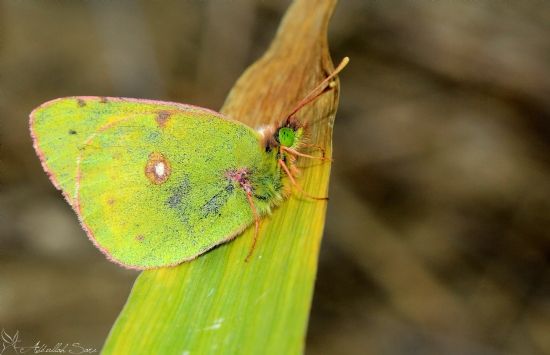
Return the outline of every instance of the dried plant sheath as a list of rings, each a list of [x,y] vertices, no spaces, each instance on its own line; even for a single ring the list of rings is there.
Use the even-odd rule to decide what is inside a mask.
[[[137,280],[129,299],[113,328],[103,350],[104,353],[123,354],[300,354],[303,349],[327,202],[312,200],[294,191],[291,197],[260,223],[258,244],[248,263],[244,261],[253,239],[254,228],[250,228],[232,242],[221,246],[194,260],[171,268],[163,268],[144,271]],[[335,0],[295,1],[289,9],[268,52],[245,72],[232,89],[221,112],[254,127],[277,122],[288,115],[296,105],[334,69],[329,55],[326,34],[329,20],[336,4]],[[335,87],[298,112],[297,118],[309,121],[310,142],[320,145],[330,158],[332,128],[338,100],[339,87],[337,83]],[[298,158],[301,175],[296,182],[308,193],[315,196],[327,196],[330,163]]]

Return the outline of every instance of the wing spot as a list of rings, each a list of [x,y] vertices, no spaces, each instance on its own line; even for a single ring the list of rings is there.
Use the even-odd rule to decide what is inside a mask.
[[[107,103],[108,102],[107,98],[103,97],[101,97],[99,101],[101,103]]]
[[[70,128],[68,132],[70,136],[71,135],[76,135],[77,133],[75,130],[71,129]]]
[[[160,111],[156,117],[155,119],[158,124],[161,128],[164,128],[171,114],[169,113],[171,112],[164,111]]]
[[[79,107],[84,107],[86,106],[86,102],[85,101],[81,99],[77,99],[77,103]]]
[[[167,181],[171,174],[171,169],[169,161],[159,152],[152,152],[149,156],[149,158],[145,166],[145,175],[152,184],[157,185],[161,185]]]
[[[137,241],[141,241],[145,238],[144,237],[143,235],[139,235],[135,237],[135,240]]]

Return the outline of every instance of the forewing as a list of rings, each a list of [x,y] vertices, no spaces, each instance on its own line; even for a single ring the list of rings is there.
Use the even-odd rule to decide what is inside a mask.
[[[109,99],[104,104],[98,99],[88,99],[85,106],[80,106],[77,98],[60,100],[65,108],[47,106],[44,113],[37,109],[34,114],[34,138],[44,164],[67,195],[72,197],[73,204],[90,238],[112,260],[128,267],[141,269],[171,265],[190,259],[233,237],[252,222],[254,218],[245,194],[238,184],[227,177],[227,171],[258,166],[261,159],[261,150],[256,132],[246,126],[208,110],[191,106],[154,102],[140,103],[131,101],[133,108],[125,107],[128,101]],[[76,140],[70,132],[66,132],[70,140],[69,149],[59,142],[64,138],[62,132],[53,137],[39,133],[39,121],[59,111],[65,117],[77,114],[75,122],[90,120],[101,121],[92,128],[91,124],[69,125],[73,120],[66,118],[56,124],[71,126],[66,129],[84,133],[86,139]],[[101,105],[121,105],[119,113],[114,109],[100,111]],[[79,108],[90,108],[90,115],[78,115]]]

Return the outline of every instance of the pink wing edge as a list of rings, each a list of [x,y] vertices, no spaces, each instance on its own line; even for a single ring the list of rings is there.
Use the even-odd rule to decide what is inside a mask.
[[[33,142],[33,146],[41,162],[42,167],[55,187],[62,192],[65,199],[73,208],[77,214],[81,226],[94,246],[100,250],[105,255],[108,260],[128,269],[143,270],[165,267],[171,267],[192,260],[205,253],[217,246],[225,243],[233,239],[241,233],[252,224],[252,222],[244,224],[236,229],[223,239],[209,246],[204,250],[194,256],[166,265],[147,267],[126,264],[112,256],[109,251],[99,244],[95,238],[93,233],[83,219],[81,213],[78,199],[73,203],[72,199],[61,187],[55,177],[55,175],[47,165],[45,155],[41,150],[39,146],[37,136],[34,130],[34,114],[40,109],[59,101],[70,99],[93,100],[103,100],[119,102],[130,102],[160,105],[166,105],[172,108],[191,108],[203,110],[222,119],[226,119],[250,128],[242,122],[236,120],[209,109],[197,106],[165,101],[142,99],[115,97],[85,96],[71,96],[51,100],[40,105],[33,110],[30,115],[30,132]],[[76,179],[76,191],[78,191],[80,172],[78,171]],[[77,163],[79,170],[81,164]]]
[[[128,269],[141,270],[146,270],[159,268],[166,267],[172,267],[191,260],[195,259],[201,255],[204,254],[217,246],[225,243],[230,241],[239,235],[250,226],[252,222],[242,225],[232,232],[228,234],[228,236],[221,240],[209,246],[202,251],[188,258],[180,260],[170,264],[156,266],[146,267],[142,267],[140,266],[127,264],[117,259],[110,254],[109,251],[97,243],[93,234],[93,233],[88,226],[82,219],[79,212],[77,212],[80,223],[82,227],[86,233],[88,237],[97,248],[105,255],[108,260]]]

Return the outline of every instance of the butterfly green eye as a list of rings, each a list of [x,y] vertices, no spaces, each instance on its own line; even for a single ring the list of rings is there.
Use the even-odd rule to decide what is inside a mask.
[[[279,129],[278,134],[279,142],[282,146],[286,147],[290,147],[293,145],[295,137],[294,131],[290,128],[286,127],[282,127],[284,128]]]

